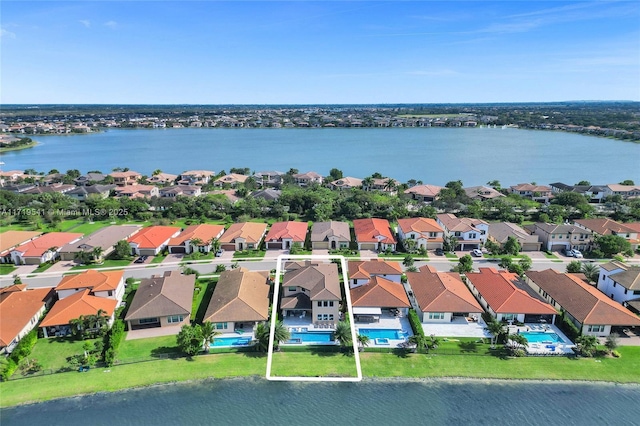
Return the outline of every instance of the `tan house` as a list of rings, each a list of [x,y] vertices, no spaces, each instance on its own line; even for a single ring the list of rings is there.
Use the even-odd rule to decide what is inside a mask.
[[[410,196],[414,200],[422,202],[429,203],[435,201],[443,187],[438,186],[434,185],[417,185],[412,187],[405,190],[404,193]]]
[[[80,233],[51,232],[29,241],[14,248],[10,253],[12,262],[17,265],[38,265],[56,258],[60,248],[68,244],[79,240],[84,235]]]
[[[352,177],[345,177],[334,181],[330,182],[331,189],[344,190],[348,190],[354,188],[361,188],[363,179]]]
[[[64,276],[60,282],[55,288],[59,300],[64,299],[78,292],[88,289],[90,295],[104,298],[115,299],[118,303],[122,301],[125,289],[124,280],[124,271],[107,271],[87,270],[82,273]]]
[[[197,251],[201,253],[207,253],[211,251],[213,241],[219,239],[224,232],[224,226],[212,224],[199,224],[195,225],[191,225],[186,228],[177,236],[169,240],[168,245],[169,253],[183,253],[187,254],[192,253],[195,249],[193,242],[197,242]]]
[[[323,176],[315,172],[311,171],[310,172],[304,173],[293,174],[292,177],[297,185],[304,187],[308,186],[314,183],[321,184],[323,183]]]
[[[575,225],[590,231],[594,234],[602,236],[611,235],[617,235],[628,241],[631,245],[632,250],[637,250],[640,245],[638,226],[638,223],[635,224],[631,223],[630,224],[620,223],[607,218],[597,218],[595,219],[579,219],[574,221]]]
[[[211,321],[215,326],[216,330],[223,333],[244,332],[252,332],[256,324],[268,320],[270,300],[269,296],[270,288],[267,272],[258,272],[250,271],[244,268],[236,269],[222,272],[213,293],[204,317],[204,321]]]
[[[162,185],[172,184],[176,181],[178,177],[177,175],[162,172],[157,174],[156,174],[147,179],[147,181],[153,184],[157,184]]]
[[[249,176],[239,174],[235,173],[231,173],[216,179],[213,183],[214,186],[219,187],[227,186],[230,187],[236,187],[239,183],[243,183],[247,180]]]
[[[339,319],[340,303],[342,299],[337,265],[334,263],[308,264],[302,267],[285,272],[282,287],[282,297],[280,307],[286,324],[288,318],[308,319],[308,322],[318,327],[327,327],[334,328]]]
[[[293,244],[297,243],[304,247],[304,245],[308,228],[308,224],[305,222],[285,221],[287,222],[277,222],[272,225],[265,237],[266,247],[268,249],[275,249],[286,250],[290,249]]]
[[[474,218],[458,218],[453,214],[447,213],[437,215],[437,221],[442,227],[446,237],[454,236],[457,240],[457,245],[456,250],[466,250],[479,249],[486,241],[489,228],[488,223],[483,220]]]
[[[11,263],[12,261],[10,254],[11,250],[36,238],[42,234],[42,232],[36,231],[17,231],[12,230],[0,233],[0,263]]]
[[[96,248],[100,248],[102,258],[106,257],[115,249],[115,245],[121,240],[125,240],[140,231],[141,226],[137,225],[111,225],[97,231],[72,243],[67,244],[60,248],[59,253],[61,260],[68,261],[74,260],[79,252],[93,253]]]
[[[190,170],[182,173],[179,177],[178,185],[197,185],[201,186],[209,183],[211,178],[215,176],[215,172],[211,171],[203,170]]]
[[[147,185],[138,184],[132,185],[119,187],[115,189],[116,197],[139,198],[148,198],[157,197],[160,195],[159,188],[153,185]]]
[[[113,172],[107,175],[113,177],[115,184],[120,187],[134,185],[136,185],[142,177],[140,173],[133,171],[123,171],[119,172]]]
[[[389,223],[386,219],[376,218],[366,218],[364,219],[357,219],[353,220],[354,231],[359,250],[365,250],[384,251],[388,249],[392,251],[396,251],[396,240],[390,229]]]
[[[483,201],[492,199],[496,198],[505,197],[505,195],[498,191],[493,188],[484,186],[475,186],[471,187],[463,188],[467,197],[473,200],[479,200]]]
[[[401,278],[403,271],[399,262],[393,261],[387,261],[380,259],[372,259],[374,260],[362,261],[349,261],[348,266],[349,286],[351,288],[366,284],[374,277],[382,277],[397,283],[401,283]]]
[[[542,243],[539,240],[539,236],[534,234],[530,234],[523,228],[516,224],[507,222],[502,222],[498,223],[490,223],[489,226],[488,239],[503,247],[508,240],[509,237],[513,237],[517,240],[521,247],[521,251],[539,251]]]
[[[174,326],[176,330],[176,335],[181,326],[190,322],[195,282],[195,275],[183,275],[176,271],[166,271],[163,276],[153,276],[147,279],[142,279],[129,308],[125,320],[128,324],[129,330]]]
[[[587,250],[590,246],[592,242],[592,232],[574,225],[560,225],[549,223],[536,223],[534,224],[525,226],[525,229],[529,230],[533,235],[537,235],[540,239],[543,250],[552,251],[558,251],[564,249],[570,249]]]
[[[312,226],[310,240],[312,245],[312,249],[318,249],[335,250],[348,248],[351,240],[349,224],[345,222],[329,221],[331,222],[315,222]]]
[[[55,293],[49,288],[43,288],[27,290],[25,285],[14,285],[0,290],[0,354],[6,353],[10,353],[18,342],[28,333],[36,327],[41,316],[51,304]]]
[[[228,250],[235,250],[239,251],[246,250],[254,250],[258,249],[266,232],[267,224],[263,223],[249,222],[243,222],[241,223],[234,223],[227,229],[219,240],[223,249]]]
[[[411,240],[415,241],[415,248],[430,250],[443,247],[444,235],[444,230],[434,219],[417,217],[418,218],[412,218],[398,219],[398,236],[401,241],[405,242],[405,249],[407,249],[407,240]]]
[[[509,192],[513,194],[517,194],[523,197],[531,199],[535,201],[545,203],[549,201],[552,196],[552,189],[550,186],[525,183],[521,183],[510,187]]]

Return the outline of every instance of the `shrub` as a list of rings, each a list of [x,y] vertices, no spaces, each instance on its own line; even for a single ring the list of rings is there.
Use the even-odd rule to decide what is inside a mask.
[[[10,357],[8,361],[5,365],[4,368],[0,374],[0,379],[2,379],[2,381],[7,381],[13,374],[17,369],[18,368],[18,364],[11,358]]]
[[[559,327],[570,340],[575,342],[575,340],[580,336],[580,332],[578,328],[569,320],[563,315],[562,320],[558,325]]]
[[[413,331],[414,335],[419,335],[424,336],[424,331],[422,327],[422,324],[418,316],[418,315],[414,309],[410,309],[409,311],[408,318]]]
[[[30,355],[31,352],[37,341],[37,330],[34,329],[22,338],[16,346],[10,356],[10,358],[18,365],[22,359]]]
[[[118,319],[114,323],[111,329],[107,335],[106,334],[103,356],[104,361],[107,366],[112,366],[115,361],[118,349],[124,337],[125,331],[125,324],[123,320]]]
[[[611,352],[611,355],[616,358],[620,358],[621,356],[620,352],[619,352],[615,350]]]

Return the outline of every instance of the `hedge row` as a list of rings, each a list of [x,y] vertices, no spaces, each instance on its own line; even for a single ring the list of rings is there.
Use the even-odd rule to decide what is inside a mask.
[[[0,378],[4,381],[8,380],[16,370],[21,360],[29,356],[38,339],[37,329],[34,329],[23,337],[16,346],[9,357],[4,369],[0,374]]]
[[[114,364],[116,357],[118,349],[124,337],[125,333],[125,324],[123,320],[118,319],[114,323],[110,331],[106,336],[104,350],[104,354],[103,358],[106,365],[111,366]]]
[[[418,315],[414,309],[410,307],[408,317],[413,332],[415,336],[416,335],[424,336],[424,331],[422,327],[422,324]]]

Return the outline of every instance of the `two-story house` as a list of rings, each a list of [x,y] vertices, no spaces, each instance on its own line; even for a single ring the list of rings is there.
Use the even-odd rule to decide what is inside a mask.
[[[178,182],[179,185],[198,185],[200,186],[208,184],[210,182],[211,178],[215,176],[215,172],[206,170],[190,170],[184,172],[180,174]]]
[[[133,171],[122,171],[118,172],[113,172],[109,174],[114,180],[114,182],[117,186],[122,187],[132,185],[136,185],[142,176],[140,173]]]
[[[406,250],[408,247],[407,240],[411,240],[415,241],[415,248],[430,250],[443,247],[444,230],[434,219],[417,217],[418,218],[412,218],[398,219],[398,236],[400,240],[404,242]]]
[[[640,268],[630,266],[622,262],[616,261],[612,261],[600,266],[600,273],[597,284],[597,288],[606,295],[612,299],[624,305],[629,301],[640,300]]]
[[[610,235],[616,235],[620,236],[629,242],[633,251],[637,250],[640,245],[639,232],[634,226],[639,224],[623,224],[607,218],[597,218],[595,219],[579,219],[574,221],[575,225],[590,231],[594,234],[603,236]]]
[[[404,193],[410,196],[414,200],[423,202],[428,203],[435,201],[443,187],[432,185],[423,184],[414,186],[405,190]]]
[[[523,197],[531,199],[535,201],[543,203],[547,203],[552,196],[552,190],[550,186],[525,183],[520,184],[509,187],[509,193],[517,194]]]
[[[537,223],[530,225],[526,225],[525,228],[534,235],[538,236],[542,244],[542,249],[549,251],[559,251],[563,249],[575,249],[583,251],[588,249],[592,242],[592,232],[583,228],[573,225],[566,224],[560,225],[548,223]]]
[[[454,214],[447,213],[437,215],[436,221],[442,228],[446,237],[454,236],[457,240],[457,245],[456,250],[467,250],[478,249],[482,247],[486,241],[488,236],[489,226],[484,220],[472,218],[457,218]]]
[[[306,187],[314,183],[319,184],[323,184],[323,176],[315,172],[311,171],[310,172],[294,174],[291,176],[296,184],[302,187]]]

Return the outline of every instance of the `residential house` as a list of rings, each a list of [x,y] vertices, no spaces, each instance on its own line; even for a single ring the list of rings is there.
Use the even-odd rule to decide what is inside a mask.
[[[370,250],[383,251],[387,250],[396,251],[396,240],[390,229],[389,223],[386,219],[374,218],[366,218],[364,219],[357,219],[353,220],[354,231],[359,250]]]
[[[118,241],[127,239],[140,231],[141,226],[137,225],[111,225],[96,231],[89,235],[71,243],[66,244],[59,249],[59,253],[60,259],[66,261],[75,260],[78,254],[82,252],[94,254],[94,250],[99,249],[101,258],[108,256],[114,249]]]
[[[386,192],[394,196],[397,192],[397,189],[400,184],[400,182],[392,178],[385,177],[383,178],[373,178],[369,181],[368,179],[364,179],[362,189],[366,191],[373,191]]]
[[[403,271],[399,262],[391,261],[387,261],[380,259],[372,259],[374,260],[362,261],[349,261],[348,266],[349,286],[352,288],[369,283],[373,277],[383,277],[393,282],[400,283]]]
[[[251,193],[251,197],[257,199],[262,199],[268,201],[275,201],[279,199],[281,195],[282,191],[271,188],[259,190]]]
[[[312,249],[318,249],[335,250],[349,248],[351,238],[349,224],[345,222],[329,221],[331,222],[315,222],[312,226],[310,240],[312,245]]]
[[[82,316],[96,315],[100,312],[104,312],[108,319],[107,324],[112,326],[115,316],[115,311],[118,304],[117,299],[99,297],[90,294],[90,289],[85,289],[56,302],[39,325],[42,329],[45,338],[61,335],[69,334],[70,325],[72,320],[77,319]]]
[[[616,261],[612,261],[600,266],[600,272],[597,284],[597,288],[606,295],[617,302],[623,304],[635,300],[640,300],[640,267],[635,266],[630,266],[622,262]]]
[[[212,295],[203,320],[213,322],[216,330],[223,333],[244,332],[252,332],[257,324],[268,320],[270,301],[269,297],[270,287],[268,280],[268,273],[251,271],[242,268],[222,272]]]
[[[539,236],[535,234],[530,234],[524,229],[517,224],[506,222],[502,222],[498,223],[489,223],[488,239],[503,247],[510,237],[516,238],[521,247],[521,251],[540,251],[541,243],[539,240]]]
[[[297,185],[302,187],[306,187],[311,185],[315,183],[318,184],[323,184],[323,176],[315,172],[311,171],[310,172],[293,174],[292,177]]]
[[[40,318],[43,314],[50,306],[55,294],[50,288],[26,289],[26,285],[14,285],[0,290],[0,354],[12,352],[15,346],[23,337],[37,326]]]
[[[75,179],[74,178],[74,183],[79,186],[90,186],[95,184],[95,183],[103,181],[107,175],[100,173],[94,173],[90,172]]]
[[[237,194],[235,189],[230,189],[226,190],[222,189],[223,190],[216,190],[210,191],[206,194],[213,195],[223,195],[231,204],[235,204],[236,202],[240,200],[240,198]]]
[[[113,299],[117,300],[119,304],[122,301],[125,289],[124,271],[107,271],[87,270],[81,273],[63,276],[62,281],[54,288],[60,301],[80,291],[89,290],[89,294],[98,297]]]
[[[520,195],[520,196],[531,199],[535,201],[543,203],[547,203],[552,197],[552,190],[550,186],[540,185],[526,183],[522,183],[517,185],[511,186],[508,191],[511,193]]]
[[[150,255],[154,256],[159,254],[167,245],[170,239],[175,237],[180,233],[181,229],[177,227],[165,226],[149,226],[151,227],[144,228],[137,233],[127,239],[128,242],[132,249],[132,254],[137,255]]]
[[[404,193],[410,196],[412,200],[428,203],[435,201],[443,187],[438,186],[434,185],[428,185],[424,184],[414,186],[405,190]]]
[[[399,312],[401,316],[406,316],[411,306],[404,288],[403,284],[389,280],[380,276],[373,276],[367,284],[361,285],[350,289],[351,302],[353,307],[353,312],[356,322],[378,322],[381,315],[393,315],[394,312]]]
[[[15,170],[11,170],[9,171],[0,171],[0,186],[4,187],[9,185],[13,183],[16,183],[29,176],[25,175],[23,171]]]
[[[186,171],[180,174],[178,184],[181,185],[198,185],[200,186],[208,184],[210,182],[211,178],[215,177],[215,172],[211,171],[203,170],[189,170],[191,171]]]
[[[241,223],[234,223],[227,229],[219,240],[223,249],[228,250],[235,250],[239,251],[246,250],[258,250],[265,235],[267,227],[266,223],[244,222]]]
[[[105,199],[109,196],[112,190],[115,190],[116,185],[104,185],[94,184],[96,185],[84,186],[78,186],[64,194],[68,196],[79,201],[86,201],[90,196],[95,197],[99,197]]]
[[[479,321],[483,309],[463,282],[458,273],[444,272],[438,272],[435,268],[425,265],[419,269],[419,272],[406,272],[407,280],[419,308],[419,314],[423,323],[448,323],[455,322],[466,323],[470,321]]]
[[[217,179],[212,183],[216,187],[224,187],[222,186],[231,187],[236,187],[238,184],[243,183],[247,180],[249,176],[239,174],[235,173],[231,173]]]
[[[339,319],[341,295],[337,264],[333,263],[312,264],[308,263],[305,266],[285,272],[282,287],[282,295],[280,307],[286,323],[288,317],[303,318],[308,318],[310,323],[319,327],[334,327]]]
[[[178,175],[177,175],[161,172],[162,173],[155,174],[148,178],[147,181],[152,184],[157,184],[164,185],[173,184],[178,179]]]
[[[574,221],[575,225],[590,231],[594,234],[602,236],[611,235],[616,235],[620,236],[629,242],[633,251],[637,250],[640,245],[639,231],[633,227],[633,224],[623,224],[607,218],[597,218],[595,219],[579,219]]]
[[[37,195],[35,194],[54,193],[58,193],[65,194],[75,189],[76,187],[75,185],[67,184],[61,184],[57,184],[45,185],[37,186],[21,192],[26,194],[30,194]]]
[[[542,249],[549,251],[558,251],[564,249],[569,249],[586,250],[592,245],[592,232],[583,228],[573,225],[566,224],[560,225],[549,223],[537,223],[525,226],[525,228],[534,235],[538,235],[542,244]]]
[[[142,279],[130,305],[125,318],[130,330],[174,326],[176,335],[182,325],[189,324],[192,312],[193,295],[195,286],[195,275],[183,275],[178,271],[165,271],[162,276],[153,276],[149,278]]]
[[[61,247],[78,240],[84,235],[80,233],[51,232],[29,241],[16,247],[10,251],[11,262],[17,265],[38,265],[56,258]]]
[[[175,186],[170,186],[159,189],[159,196],[165,198],[174,198],[178,196],[195,197],[202,195],[202,190],[201,186],[181,185]]]
[[[556,310],[526,284],[520,280],[516,274],[504,271],[499,271],[493,268],[479,268],[479,272],[466,273],[466,283],[483,308],[499,321],[507,322],[534,323],[544,322],[551,323],[555,321]]]
[[[270,187],[278,187],[282,184],[282,180],[285,173],[278,171],[262,171],[260,172],[254,173],[253,177],[258,185],[263,188]]]
[[[474,186],[472,187],[463,188],[467,197],[473,200],[478,200],[483,201],[498,198],[506,196],[505,195],[493,188],[484,186]]]
[[[605,186],[601,185],[568,185],[560,182],[556,182],[551,184],[550,185],[553,194],[557,194],[563,192],[573,192],[578,193],[584,195],[589,198],[589,203],[601,203],[605,196]]]
[[[169,253],[178,253],[191,254],[196,248],[193,244],[197,242],[197,251],[201,253],[207,253],[211,251],[213,246],[213,241],[219,239],[224,232],[224,226],[212,224],[198,224],[191,225],[186,228],[176,237],[169,240],[168,245]]]
[[[552,306],[558,310],[580,330],[582,335],[592,335],[600,337],[608,336],[612,332],[612,328],[640,326],[640,318],[632,313],[616,302],[611,300],[605,295],[592,286],[586,283],[574,274],[561,273],[551,269],[541,271],[530,271],[526,273],[527,281],[531,288],[547,300]]]
[[[0,233],[0,263],[12,263],[11,250],[36,238],[42,234],[42,232],[36,231],[19,231],[12,230]]]
[[[115,188],[115,193],[117,197],[138,198],[146,198],[157,197],[160,195],[158,186],[150,185],[134,184],[136,185],[132,185]]]
[[[446,237],[454,236],[457,240],[457,245],[456,250],[467,250],[478,249],[482,247],[486,241],[488,235],[489,225],[484,220],[472,218],[457,218],[454,214],[447,213],[437,215],[437,223],[441,225],[444,231]]]
[[[290,249],[293,244],[297,243],[304,247],[304,245],[308,228],[308,224],[305,222],[285,221],[287,222],[277,222],[272,225],[265,238],[266,246],[267,249],[277,249],[286,250]]]
[[[443,247],[444,231],[442,228],[434,219],[418,217],[412,218],[398,219],[398,237],[404,244],[406,250],[409,246],[408,240],[415,241],[415,249],[420,249],[431,250]]]
[[[635,198],[640,196],[640,185],[629,185],[613,184],[609,184],[604,186],[604,197],[611,196],[620,195],[624,199]]]
[[[129,186],[132,185],[137,185],[138,181],[143,177],[140,173],[133,171],[120,171],[118,172],[113,172],[108,175],[114,178],[114,183],[119,187]]]
[[[330,183],[331,189],[348,190],[354,188],[361,188],[363,180],[358,178],[352,177],[346,177],[336,180],[335,180]]]

